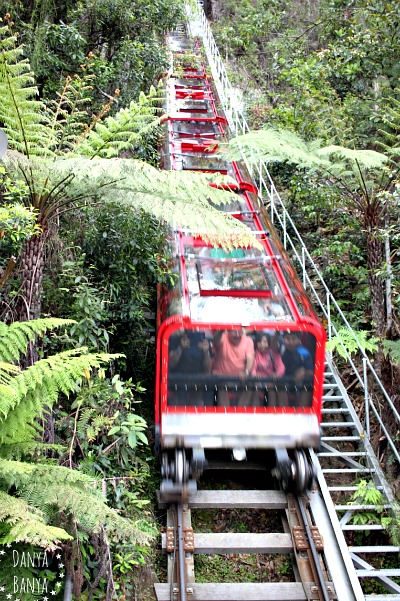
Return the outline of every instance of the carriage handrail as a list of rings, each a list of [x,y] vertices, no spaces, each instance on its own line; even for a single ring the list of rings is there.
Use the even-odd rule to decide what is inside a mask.
[[[252,165],[243,154],[243,161],[258,184],[260,198],[265,190],[267,195],[272,224],[278,222],[282,231],[285,250],[289,246],[296,260],[300,265],[303,284],[311,293],[327,322],[328,341],[338,334],[338,327],[334,324],[340,322],[352,333],[362,359],[363,369],[361,374],[344,345],[339,342],[345,357],[352,369],[364,393],[364,400],[366,415],[364,428],[367,436],[370,437],[369,414],[371,410],[387,436],[387,441],[396,459],[400,464],[400,453],[389,434],[378,410],[372,401],[370,380],[381,394],[391,409],[395,420],[400,426],[400,415],[380,379],[349,322],[329,289],[287,210],[274,184],[266,164],[255,150],[252,155],[258,159]],[[201,35],[216,88],[233,136],[251,131],[241,109],[232,101],[237,95],[231,85],[212,32],[202,8],[198,7],[198,13],[195,15],[193,6],[187,6],[190,16],[189,20],[193,35]],[[313,285],[316,278],[322,286],[325,294],[324,300]],[[295,235],[293,237],[288,230],[288,224]],[[311,278],[310,270],[314,271]]]

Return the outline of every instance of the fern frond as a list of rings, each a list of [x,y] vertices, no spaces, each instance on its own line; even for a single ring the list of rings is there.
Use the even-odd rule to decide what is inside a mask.
[[[76,145],[77,140],[84,130],[86,126],[87,114],[86,106],[90,104],[90,98],[87,94],[91,88],[89,84],[91,80],[94,76],[84,74],[83,78],[77,75],[72,78],[68,75],[60,92],[57,93],[57,99],[49,103],[47,108],[50,125],[55,143],[54,152],[59,155],[69,151]]]
[[[56,161],[53,165],[53,171],[61,176],[73,173],[74,178],[69,187],[69,194],[76,196],[80,194],[84,197],[101,198],[103,202],[115,202],[116,197],[122,203],[131,208],[140,208],[155,215],[159,219],[181,227],[187,227],[195,233],[203,234],[207,231],[216,237],[222,245],[235,246],[256,246],[255,238],[247,226],[230,216],[210,206],[210,202],[217,206],[223,205],[231,201],[231,193],[209,186],[210,182],[218,183],[231,182],[231,178],[221,175],[183,171],[165,171],[159,170],[141,161],[125,159],[96,159],[73,158]]]
[[[16,541],[28,541],[32,544],[45,548],[51,545],[58,545],[61,541],[70,540],[73,538],[63,529],[46,524],[43,512],[38,508],[28,504],[24,499],[14,497],[0,490],[0,522],[7,526],[7,534],[3,535],[0,540],[0,544],[10,543]]]
[[[0,121],[7,134],[9,147],[23,153],[28,157],[43,154],[49,140],[48,122],[45,115],[45,105],[40,101],[34,98],[38,93],[30,67],[29,61],[23,58],[23,46],[17,46],[17,36],[13,34],[10,26],[6,25],[0,28]]]
[[[260,156],[267,162],[281,162],[286,161],[290,163],[303,166],[310,169],[318,167],[329,166],[329,161],[322,157],[318,157],[315,152],[320,146],[319,141],[309,142],[305,141],[293,131],[285,130],[272,127],[250,132],[236,137],[230,140],[229,145],[229,150],[233,159],[240,160],[242,152],[247,157],[250,162],[259,162]]]
[[[141,93],[138,102],[132,101],[128,108],[122,108],[114,117],[110,116],[97,123],[87,136],[83,135],[77,141],[72,153],[93,158],[95,156],[106,158],[118,157],[123,150],[130,150],[148,133],[159,125],[161,118],[156,114],[161,111],[157,106],[161,100],[155,93],[154,87],[148,95]]]
[[[132,540],[140,544],[147,544],[151,537],[139,528],[138,523],[121,517],[118,512],[110,508],[105,504],[100,491],[94,488],[95,480],[83,473],[63,467],[24,463],[0,459],[0,481],[9,488],[14,486],[18,494],[28,500],[29,505],[41,509],[40,515],[50,514],[53,507],[71,516],[75,522],[92,531],[98,531],[104,525],[108,533],[120,540]]]
[[[48,460],[46,456],[50,452],[54,454],[60,455],[66,451],[66,447],[58,444],[47,444],[35,441],[31,442],[26,442],[11,444],[0,444],[0,458],[19,461],[26,457],[34,457],[37,461],[41,458]]]
[[[0,361],[10,363],[19,359],[21,355],[25,355],[29,342],[34,341],[37,336],[42,336],[48,331],[70,325],[75,322],[72,320],[56,318],[45,318],[21,322],[17,322],[7,325],[2,322],[0,324]],[[0,370],[3,368],[0,364]]]
[[[93,532],[99,532],[102,526],[105,527],[107,534],[112,535],[114,539],[127,541],[129,540],[135,544],[148,544],[152,537],[141,529],[138,521],[129,520],[120,516],[116,510],[109,508],[99,496],[95,495],[93,490],[89,492],[82,487],[72,486],[66,487],[58,484],[49,485],[43,498],[42,502],[58,508],[70,516],[80,525]]]
[[[345,358],[347,353],[351,355],[359,351],[360,348],[368,352],[375,352],[378,348],[377,341],[378,343],[378,338],[371,336],[371,332],[363,330],[354,331],[344,327],[338,330],[336,335],[328,341],[326,347],[328,352],[337,351],[339,355]]]
[[[40,360],[14,377],[7,386],[8,393],[0,399],[0,442],[9,444],[23,442],[30,440],[37,434],[39,427],[36,419],[42,416],[45,407],[51,408],[58,398],[60,392],[67,395],[76,388],[77,382],[86,378],[93,368],[99,368],[113,359],[122,356],[102,353],[87,353],[87,347],[65,351],[54,356]]]
[[[271,127],[267,129],[262,129],[239,136],[230,140],[229,147],[231,155],[238,160],[242,151],[250,162],[258,162],[260,156],[267,162],[288,162],[303,168],[328,172],[342,177],[353,175],[357,164],[366,169],[381,169],[388,160],[385,155],[371,150],[357,150],[335,145],[322,147],[319,140],[306,142],[299,135],[292,131]]]
[[[381,168],[384,164],[388,162],[388,158],[381,153],[371,150],[356,150],[347,148],[340,146],[332,145],[327,147],[319,148],[316,152],[317,156],[322,157],[332,157],[336,160],[340,160],[349,161],[354,164],[357,162],[358,164],[367,169]]]
[[[56,466],[45,464],[40,464],[14,461],[0,458],[0,479],[3,489],[14,487],[18,490],[26,489],[31,485],[38,488],[44,488],[42,494],[46,494],[47,487],[55,481],[61,485],[74,485],[85,486],[92,489],[95,483],[95,479],[79,471],[70,469],[62,466]]]

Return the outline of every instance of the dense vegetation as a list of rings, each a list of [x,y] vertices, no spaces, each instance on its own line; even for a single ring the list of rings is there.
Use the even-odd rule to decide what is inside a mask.
[[[153,493],[154,477],[150,477],[152,435],[144,420],[151,420],[155,283],[169,277],[165,225],[159,218],[195,219],[216,225],[206,209],[210,190],[205,179],[196,183],[196,197],[188,180],[170,181],[152,167],[158,163],[160,77],[168,63],[161,41],[164,32],[180,19],[182,7],[178,1],[116,0],[34,0],[14,2],[0,0],[0,127],[7,129],[10,151],[0,164],[0,362],[1,412],[0,542],[23,546],[27,539],[43,549],[51,542],[62,551],[68,584],[75,599],[134,599],[133,574],[136,565],[146,564],[147,544],[156,527],[147,501]],[[290,144],[304,144],[311,160],[302,163],[285,160],[284,154],[272,167],[287,202],[326,279],[356,328],[366,329],[390,345],[390,361],[381,363],[387,384],[398,397],[399,327],[399,190],[396,149],[400,142],[399,27],[400,10],[395,3],[363,1],[348,5],[338,0],[314,2],[244,0],[211,3],[215,32],[238,87],[242,85],[244,105],[251,125],[260,131],[273,126],[273,135],[284,137],[290,155]],[[331,145],[383,153],[386,160],[356,170],[365,188],[353,174],[311,167],[313,150]],[[5,561],[0,569],[0,585],[7,581],[9,566]],[[222,202],[222,192],[213,191],[215,203]]]

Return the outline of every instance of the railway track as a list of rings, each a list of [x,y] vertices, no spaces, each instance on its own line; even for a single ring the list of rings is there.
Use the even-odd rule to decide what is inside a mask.
[[[324,553],[324,544],[310,507],[309,495],[296,496],[275,490],[201,490],[189,496],[186,503],[170,503],[167,514],[167,530],[162,536],[162,549],[168,556],[168,583],[155,585],[157,601],[312,601],[329,601],[337,598]],[[294,578],[293,582],[195,583],[195,554],[220,555],[243,554],[269,554],[290,557]],[[234,510],[247,509],[280,512],[282,528],[279,532],[222,532],[195,533],[192,527],[192,513],[198,509],[229,509]],[[315,489],[310,496],[319,494]],[[342,578],[347,578],[345,569]]]

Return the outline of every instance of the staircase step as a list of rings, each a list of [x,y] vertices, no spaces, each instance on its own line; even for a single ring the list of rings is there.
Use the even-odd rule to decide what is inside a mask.
[[[321,426],[325,428],[342,427],[354,427],[354,422],[323,422],[322,421]]]

